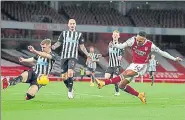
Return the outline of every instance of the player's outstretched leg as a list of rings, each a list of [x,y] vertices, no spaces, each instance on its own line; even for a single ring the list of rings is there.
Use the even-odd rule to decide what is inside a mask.
[[[98,86],[99,89],[103,88],[105,85],[114,84],[116,84],[122,80],[121,76],[120,75],[118,76],[110,79],[106,79],[103,81],[104,80],[100,80],[96,78],[95,77],[95,82]]]
[[[30,85],[30,86],[26,94],[26,98],[24,99],[29,100],[30,100],[34,98],[35,98],[35,94],[38,92],[41,87],[40,85],[34,84],[35,85]]]
[[[133,78],[138,75],[138,73],[132,70],[127,70],[123,72],[123,73],[116,77],[111,79],[107,79],[104,81],[103,81],[96,79],[95,80],[98,85],[98,87],[99,89],[106,85],[112,84],[116,84],[116,83],[120,82],[119,84],[119,88],[128,93],[137,97],[144,103],[146,103],[145,93],[141,92],[143,93],[140,93],[135,90],[130,86],[128,85]]]
[[[138,73],[132,70],[127,70],[123,72],[123,74],[119,75],[123,77],[121,78],[123,78],[119,84],[119,88],[124,91],[139,98],[142,102],[143,103],[145,104],[146,102],[145,93],[143,92],[140,93],[134,89],[129,85],[128,85],[137,75],[138,77]]]
[[[129,85],[128,84],[130,83],[129,80],[125,80],[128,78],[126,78],[119,83],[119,88],[124,91],[130,94],[139,98],[142,102],[143,103],[145,104],[146,102],[145,93],[143,92],[140,93],[133,88]]]
[[[23,72],[20,76],[19,76],[8,81],[6,78],[3,80],[3,89],[9,88],[7,87],[9,86],[14,86],[18,84],[18,83],[25,82],[27,80],[28,76],[28,71]]]
[[[8,87],[9,83],[7,78],[4,78],[2,81],[2,82],[3,87],[2,85],[3,89],[6,89]]]

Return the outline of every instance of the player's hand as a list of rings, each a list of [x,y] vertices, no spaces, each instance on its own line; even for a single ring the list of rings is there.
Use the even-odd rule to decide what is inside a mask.
[[[109,47],[113,47],[114,45],[115,44],[111,41],[109,44]]]
[[[118,56],[118,60],[121,61],[122,60],[122,56]]]
[[[20,57],[19,60],[19,62],[24,62],[24,58],[22,57]]]
[[[102,57],[102,54],[98,54],[98,57]]]
[[[30,45],[29,47],[28,45],[28,50],[32,52],[36,51],[35,50],[34,47]]]
[[[57,46],[53,45],[51,46],[52,50],[55,50],[57,48],[55,47]]]
[[[178,57],[177,56],[175,61],[182,61],[182,58]]]

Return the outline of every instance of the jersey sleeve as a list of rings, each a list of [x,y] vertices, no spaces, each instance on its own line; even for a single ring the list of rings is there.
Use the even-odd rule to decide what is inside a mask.
[[[177,59],[168,53],[159,49],[156,45],[152,43],[151,50],[153,52],[155,52],[166,58],[170,59],[174,61]]]
[[[79,40],[79,44],[84,44],[85,41],[82,33],[81,34]]]
[[[119,56],[123,56],[124,52],[124,50],[122,48],[119,53]]]
[[[114,47],[121,49],[123,49],[127,47],[131,47],[134,43],[135,39],[135,37],[131,37],[133,38],[130,38],[125,42],[121,44],[115,44]]]
[[[58,38],[58,42],[63,43],[63,38],[64,40],[63,33],[64,32],[63,30]]]
[[[51,59],[53,60],[57,60],[57,54],[53,52],[52,52],[49,54],[53,57]]]
[[[40,56],[36,55],[32,58],[34,58],[34,60],[38,60],[38,57]]]
[[[128,39],[125,43],[126,43],[128,47],[130,47],[134,44],[135,38],[136,37],[132,37]]]

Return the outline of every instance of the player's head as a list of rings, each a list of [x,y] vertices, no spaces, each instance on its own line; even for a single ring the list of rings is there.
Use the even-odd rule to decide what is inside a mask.
[[[90,48],[90,53],[94,53],[94,47],[92,45]]]
[[[146,39],[146,32],[142,31],[141,31],[137,34],[136,39],[139,45],[143,45]]]
[[[116,41],[117,42],[120,37],[120,32],[118,30],[114,30],[112,35],[113,41]]]
[[[69,30],[74,31],[76,27],[76,23],[75,19],[69,19],[68,24]]]
[[[152,54],[151,57],[151,59],[155,59],[155,55]]]
[[[41,44],[42,51],[49,52],[47,51],[51,50],[51,40],[49,39],[45,39],[41,42],[40,46]]]

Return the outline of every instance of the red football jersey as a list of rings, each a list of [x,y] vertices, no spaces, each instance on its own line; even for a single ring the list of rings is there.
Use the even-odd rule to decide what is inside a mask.
[[[133,59],[133,63],[143,64],[148,63],[149,59],[149,55],[151,51],[152,43],[152,42],[148,40],[142,45],[138,45],[136,39],[135,39],[134,43],[131,47]]]

